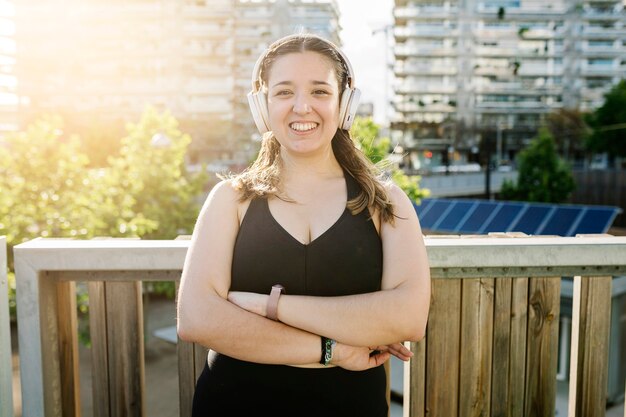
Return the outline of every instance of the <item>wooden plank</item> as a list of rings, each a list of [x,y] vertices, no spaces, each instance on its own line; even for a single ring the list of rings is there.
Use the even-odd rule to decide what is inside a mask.
[[[568,413],[569,417],[601,416],[605,414],[607,393],[608,365],[612,277],[574,277],[574,296],[572,330]]]
[[[99,282],[95,281],[88,284],[91,351],[92,391],[92,400],[94,417],[110,417],[109,390],[109,369],[107,349],[107,327],[106,314],[105,287],[104,282]]]
[[[529,297],[527,342],[525,399],[524,406],[526,415],[542,417],[550,417],[554,415],[556,396],[556,376],[558,356],[558,333],[560,298],[560,277],[553,278],[531,278],[529,285]]]
[[[107,344],[109,371],[109,385],[111,417],[142,417],[145,413],[144,349],[143,312],[141,293],[141,282],[105,282],[106,319],[107,323]]]
[[[59,273],[49,272],[42,272],[39,277],[39,300],[41,331],[40,340],[42,347],[42,370],[44,386],[44,402],[45,416],[62,417],[61,382],[59,352],[59,340],[57,294],[57,287],[56,278]]]
[[[490,416],[491,387],[491,371],[493,336],[493,311],[494,279],[467,279],[462,281],[461,322],[461,335],[459,397],[459,410],[458,415],[461,417]]]
[[[59,337],[60,367],[61,391],[62,398],[63,416],[70,417],[81,417],[80,396],[80,389],[78,359],[78,336],[76,297],[75,282],[57,282],[57,314]]]
[[[199,378],[204,368],[207,361],[208,349],[200,344],[194,343],[194,356],[195,378],[196,381]]]
[[[524,410],[526,366],[527,334],[528,312],[528,278],[517,278],[512,280],[511,293],[510,346],[509,348],[510,354],[509,359],[510,363],[509,367],[508,398],[507,404],[508,411],[507,415],[511,417],[525,417]]]
[[[195,374],[195,363],[193,343],[183,341],[178,337],[177,347],[178,363],[179,393],[179,411],[181,417],[186,417],[191,416],[193,395],[194,394],[196,381]]]
[[[459,382],[460,325],[461,289],[461,279],[443,279],[441,280],[433,280],[433,294],[429,322],[427,327],[426,378],[425,409],[426,415],[437,416],[452,416],[457,415],[458,408]]]
[[[8,299],[7,255],[6,249],[6,237],[0,235],[0,371],[0,410],[0,417],[13,417],[12,371],[12,357],[11,344],[10,317]]]
[[[409,362],[405,362],[404,367],[403,412],[403,417],[424,417],[426,361],[426,337],[417,343],[411,341],[410,348],[414,355]]]
[[[492,379],[491,402],[491,415],[496,416],[507,416],[509,393],[511,322],[512,311],[511,307],[512,287],[512,279],[508,278],[497,278],[495,282],[494,309],[493,343]]]

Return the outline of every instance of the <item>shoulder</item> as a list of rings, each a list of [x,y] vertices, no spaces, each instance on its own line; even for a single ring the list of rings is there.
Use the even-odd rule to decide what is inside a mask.
[[[250,199],[244,200],[242,199],[243,193],[240,188],[236,186],[236,181],[231,178],[227,179],[224,179],[215,185],[209,194],[205,203],[205,207],[214,207],[223,213],[228,212],[232,214],[235,214],[240,224],[250,203]]]
[[[206,204],[218,204],[222,205],[236,204],[240,197],[240,192],[235,188],[232,179],[224,179],[217,183],[211,190],[206,200]]]
[[[387,193],[388,198],[393,207],[394,213],[397,218],[405,218],[415,216],[416,214],[414,205],[407,195],[398,185],[391,181],[385,184],[385,189]]]

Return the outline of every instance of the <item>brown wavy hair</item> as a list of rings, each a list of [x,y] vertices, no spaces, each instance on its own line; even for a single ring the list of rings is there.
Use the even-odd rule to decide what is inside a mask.
[[[355,215],[368,208],[379,212],[383,221],[394,223],[394,212],[378,168],[356,147],[349,131],[338,128],[331,142],[334,155],[341,167],[355,179],[361,189],[359,195],[347,202],[347,208]],[[234,187],[241,193],[240,201],[245,201],[251,198],[274,196],[290,201],[287,196],[282,195],[281,182],[282,160],[280,156],[280,144],[271,131],[263,135],[260,151],[255,161],[242,173],[229,178]],[[325,57],[333,64],[338,82],[340,96],[347,83],[347,68],[341,56],[330,43],[314,35],[302,34],[275,42],[269,47],[261,67],[259,75],[263,88],[267,88],[268,75],[274,62],[282,56],[292,53],[315,52]]]

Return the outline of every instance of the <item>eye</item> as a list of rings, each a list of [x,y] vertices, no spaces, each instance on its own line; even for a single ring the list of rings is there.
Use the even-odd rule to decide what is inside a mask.
[[[289,90],[280,90],[276,92],[273,94],[276,96],[286,96],[291,94],[291,91]]]
[[[328,95],[329,93],[328,91],[320,89],[316,90],[314,90],[313,93],[315,95]]]

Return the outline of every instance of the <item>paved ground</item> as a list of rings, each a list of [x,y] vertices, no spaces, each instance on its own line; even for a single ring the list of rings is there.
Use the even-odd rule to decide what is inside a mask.
[[[176,346],[171,343],[154,336],[155,330],[175,325],[175,312],[174,303],[166,300],[152,299],[146,307],[146,330],[146,390],[147,406],[146,415],[150,417],[169,417],[178,416],[178,384]],[[80,372],[82,413],[83,417],[92,417],[91,380],[91,368],[90,349],[80,346]],[[17,355],[17,335],[13,331],[12,342],[14,349],[13,363],[14,383],[14,405],[16,409],[16,417],[21,417],[21,395],[19,391],[19,359]],[[564,382],[558,384],[556,417],[567,417],[567,386]],[[392,363],[392,389],[399,392],[403,383],[402,371],[403,367],[402,363],[398,360]],[[624,403],[608,409],[605,417],[625,417],[624,410]],[[394,403],[391,408],[391,417],[402,417],[402,405]]]

